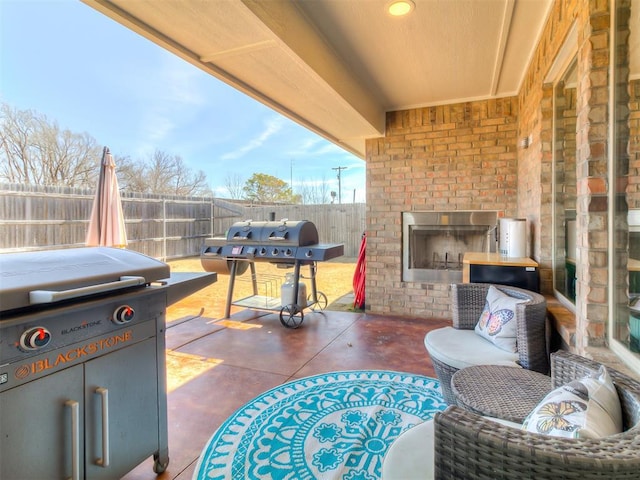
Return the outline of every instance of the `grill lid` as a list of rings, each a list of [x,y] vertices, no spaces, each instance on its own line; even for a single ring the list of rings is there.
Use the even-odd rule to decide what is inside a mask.
[[[0,311],[7,311],[31,306],[35,304],[48,303],[139,285],[144,285],[170,276],[170,269],[168,265],[145,255],[130,250],[104,247],[86,247],[69,249],[5,254],[0,255]]]
[[[312,222],[304,220],[300,221],[293,221],[284,220],[280,221],[246,221],[234,223],[229,229],[227,235],[227,240],[228,244],[243,245],[256,245],[305,246],[313,245],[319,242],[318,232],[315,226]]]

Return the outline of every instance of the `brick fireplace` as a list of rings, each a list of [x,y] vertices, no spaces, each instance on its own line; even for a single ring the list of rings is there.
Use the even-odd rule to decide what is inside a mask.
[[[387,113],[386,137],[367,140],[367,203],[368,207],[367,244],[367,307],[373,313],[442,318],[450,317],[449,306],[449,281],[403,281],[402,252],[402,213],[414,211],[429,212],[483,211],[500,212],[507,217],[517,215],[517,129],[518,103],[516,97],[472,102]]]

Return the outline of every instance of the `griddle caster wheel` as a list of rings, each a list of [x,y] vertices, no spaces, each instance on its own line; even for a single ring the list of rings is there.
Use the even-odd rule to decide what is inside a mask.
[[[311,305],[311,304],[313,301],[312,294],[310,294],[307,300],[308,304],[309,304],[312,311],[324,311],[328,304],[328,300],[326,296],[323,292],[318,291],[316,294],[316,302]]]
[[[164,462],[159,461],[159,456],[158,454],[154,454],[154,460],[153,469],[154,473],[159,474],[160,474],[164,473],[169,463],[169,459],[167,458],[168,459]]]
[[[283,307],[280,312],[280,319],[281,323],[284,327],[293,329],[298,328],[302,324],[304,316],[302,309],[300,309],[298,305],[294,304],[290,304]]]

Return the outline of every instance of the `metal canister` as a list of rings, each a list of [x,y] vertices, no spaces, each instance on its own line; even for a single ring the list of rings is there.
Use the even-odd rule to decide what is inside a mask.
[[[292,304],[297,304],[298,307],[303,308],[307,306],[307,300],[306,285],[300,281],[297,283],[298,289],[297,301],[296,302],[295,294],[296,280],[293,273],[287,273],[285,276],[285,281],[281,287],[281,303],[283,307]]]

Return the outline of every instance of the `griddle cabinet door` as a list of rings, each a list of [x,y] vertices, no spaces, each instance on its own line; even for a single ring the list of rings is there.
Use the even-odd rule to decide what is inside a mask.
[[[159,450],[159,428],[160,416],[158,396],[158,373],[156,353],[156,338],[150,338],[141,342],[92,360],[85,364],[86,426],[86,477],[92,479],[118,479]],[[106,445],[102,437],[106,438]]]
[[[83,366],[78,365],[0,393],[0,480],[47,480],[72,478],[74,467],[79,478],[84,478],[84,458],[80,446],[84,443],[83,419],[84,415],[83,400]]]

